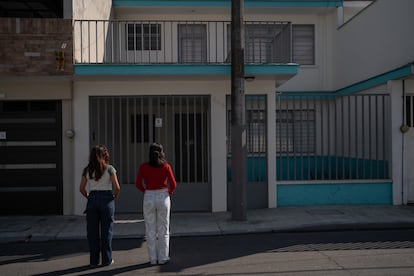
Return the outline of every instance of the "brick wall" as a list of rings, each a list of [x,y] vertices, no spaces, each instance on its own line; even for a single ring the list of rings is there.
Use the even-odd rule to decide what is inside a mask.
[[[73,75],[73,56],[72,51],[73,47],[72,22],[70,19],[47,19],[25,18],[0,18],[0,76],[48,76]],[[64,50],[64,64],[58,62],[56,58],[56,51],[61,50],[62,43],[66,43],[66,47]]]

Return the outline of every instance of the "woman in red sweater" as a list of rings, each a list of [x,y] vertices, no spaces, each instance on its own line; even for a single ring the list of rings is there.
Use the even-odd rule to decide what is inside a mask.
[[[169,260],[169,243],[170,235],[169,231],[170,217],[170,208],[171,204],[170,197],[173,193],[176,187],[176,182],[171,167],[165,159],[162,144],[154,143],[150,146],[149,155],[149,162],[140,165],[136,180],[136,187],[144,193],[143,208],[145,224],[147,247],[151,265],[160,264],[166,264]]]

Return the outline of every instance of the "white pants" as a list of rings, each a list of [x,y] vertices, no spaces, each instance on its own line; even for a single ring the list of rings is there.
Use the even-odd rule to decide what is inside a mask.
[[[163,189],[161,190],[146,190],[144,195],[143,208],[146,232],[146,239],[148,252],[150,261],[165,261],[169,260],[169,244],[170,234],[169,230],[171,201],[167,189]]]

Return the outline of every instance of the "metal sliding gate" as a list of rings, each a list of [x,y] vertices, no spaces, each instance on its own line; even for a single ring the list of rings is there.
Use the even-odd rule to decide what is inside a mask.
[[[117,96],[105,97],[90,97],[90,144],[104,144],[109,148],[111,163],[115,166],[122,188],[122,195],[117,205],[117,212],[142,212],[142,195],[135,187],[136,174],[139,166],[142,162],[148,161],[148,151],[151,143],[156,142],[163,144],[166,154],[166,158],[172,166],[177,182],[178,187],[173,197],[172,206],[172,211],[211,211],[210,150],[210,108],[208,96]]]
[[[63,210],[62,150],[62,128],[61,101],[48,100],[16,101],[0,101],[0,195],[2,199],[0,205],[0,214],[62,214]]]
[[[388,94],[360,94],[350,95],[308,94],[282,95],[276,97],[276,177],[280,181],[329,180],[369,180],[390,179],[390,123],[389,119],[390,109],[390,99]]]
[[[247,142],[247,198],[247,209],[251,209],[268,208],[268,203],[267,167],[267,120],[266,95],[246,95],[246,120]],[[231,100],[229,95],[226,102],[227,108],[227,131],[227,177],[228,181],[227,190],[228,197],[227,200],[227,208],[231,211],[231,176],[232,170],[237,170],[237,168],[233,168],[231,164]]]

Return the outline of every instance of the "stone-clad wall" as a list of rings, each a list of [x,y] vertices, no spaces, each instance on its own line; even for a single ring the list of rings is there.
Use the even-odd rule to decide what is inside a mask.
[[[68,19],[48,19],[26,18],[0,18],[0,76],[50,76],[73,75],[73,47],[72,20]],[[57,61],[56,52],[61,50],[62,43],[66,43],[66,47],[64,50],[64,64]]]

